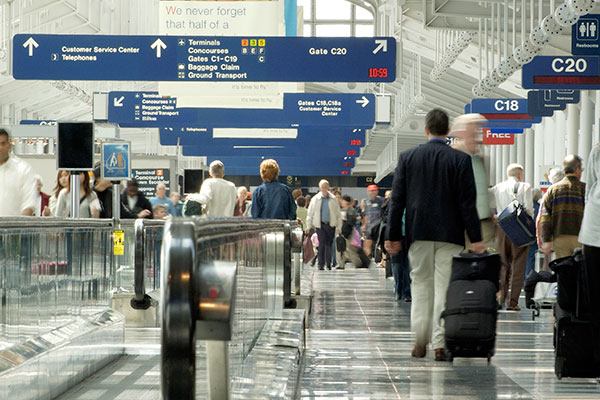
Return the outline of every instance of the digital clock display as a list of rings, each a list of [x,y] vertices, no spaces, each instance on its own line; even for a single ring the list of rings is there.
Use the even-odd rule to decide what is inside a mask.
[[[362,141],[360,140],[351,140],[350,143],[351,146],[360,146],[362,145]]]
[[[600,76],[533,76],[533,83],[536,84],[563,85],[586,85],[595,86],[600,85]]]
[[[356,156],[357,154],[358,153],[354,150],[349,150],[351,151],[347,151],[347,156]]]
[[[388,69],[386,68],[370,68],[369,71],[369,78],[387,78],[388,76]]]
[[[349,174],[348,171],[344,170],[345,171],[341,171],[341,175],[348,175]]]

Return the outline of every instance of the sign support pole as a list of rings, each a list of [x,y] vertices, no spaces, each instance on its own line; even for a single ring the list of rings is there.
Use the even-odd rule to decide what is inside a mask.
[[[71,204],[70,217],[74,219],[80,219],[80,206],[79,208],[80,200],[80,185],[79,176],[80,172],[71,171],[70,179],[70,184]]]
[[[113,183],[112,198],[112,210],[114,225],[116,228],[120,223],[120,185],[117,181],[117,183]]]

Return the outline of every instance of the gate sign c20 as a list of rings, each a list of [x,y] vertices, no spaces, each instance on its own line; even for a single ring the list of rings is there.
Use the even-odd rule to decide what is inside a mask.
[[[392,37],[350,38],[284,37],[143,36],[16,34],[13,39],[13,75],[15,79],[139,81],[252,82],[394,82],[396,75],[396,40]]]
[[[522,87],[525,89],[572,89],[595,90],[600,89],[600,57],[590,56],[535,56],[531,62],[523,66],[522,75]]]

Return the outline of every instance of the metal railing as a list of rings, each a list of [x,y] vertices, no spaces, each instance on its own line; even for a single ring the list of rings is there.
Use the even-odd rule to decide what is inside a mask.
[[[229,398],[230,376],[238,374],[267,320],[291,300],[292,248],[297,249],[302,236],[293,240],[292,232],[297,236],[299,227],[295,222],[286,221],[233,219],[213,220],[199,218],[187,219],[178,218],[167,222],[164,232],[162,256],[163,280],[161,289],[162,311],[162,343],[161,388],[164,399],[193,399],[195,395],[196,369],[196,340],[206,340],[209,398]]]
[[[19,218],[0,218],[0,296],[1,300],[0,319],[0,359],[4,360],[0,365],[0,398],[30,399],[41,397],[52,398],[70,382],[83,378],[122,352],[113,345],[123,336],[124,324],[123,317],[109,309],[113,282],[112,245],[112,223],[108,220],[71,220],[48,218],[24,217]],[[85,352],[74,352],[75,347],[87,347]],[[63,374],[68,367],[70,374]]]
[[[144,310],[149,308],[151,304],[151,297],[146,293],[148,282],[152,291],[160,289],[160,250],[162,243],[165,220],[159,220],[137,219],[135,222],[135,245],[134,268],[134,288],[135,296],[131,301],[132,308]]]

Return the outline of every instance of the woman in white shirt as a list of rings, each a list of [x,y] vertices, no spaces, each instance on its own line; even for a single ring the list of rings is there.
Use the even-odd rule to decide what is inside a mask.
[[[58,171],[57,178],[57,183],[49,200],[50,216],[56,216],[56,210],[58,202],[58,198],[61,191],[69,187],[70,176],[70,172],[62,170]]]
[[[80,218],[99,218],[100,214],[100,209],[101,207],[96,193],[92,191],[90,187],[88,174],[84,172],[79,174],[80,178]],[[58,199],[56,212],[56,216],[61,217],[70,217],[71,211],[71,197],[69,187],[61,190]]]

